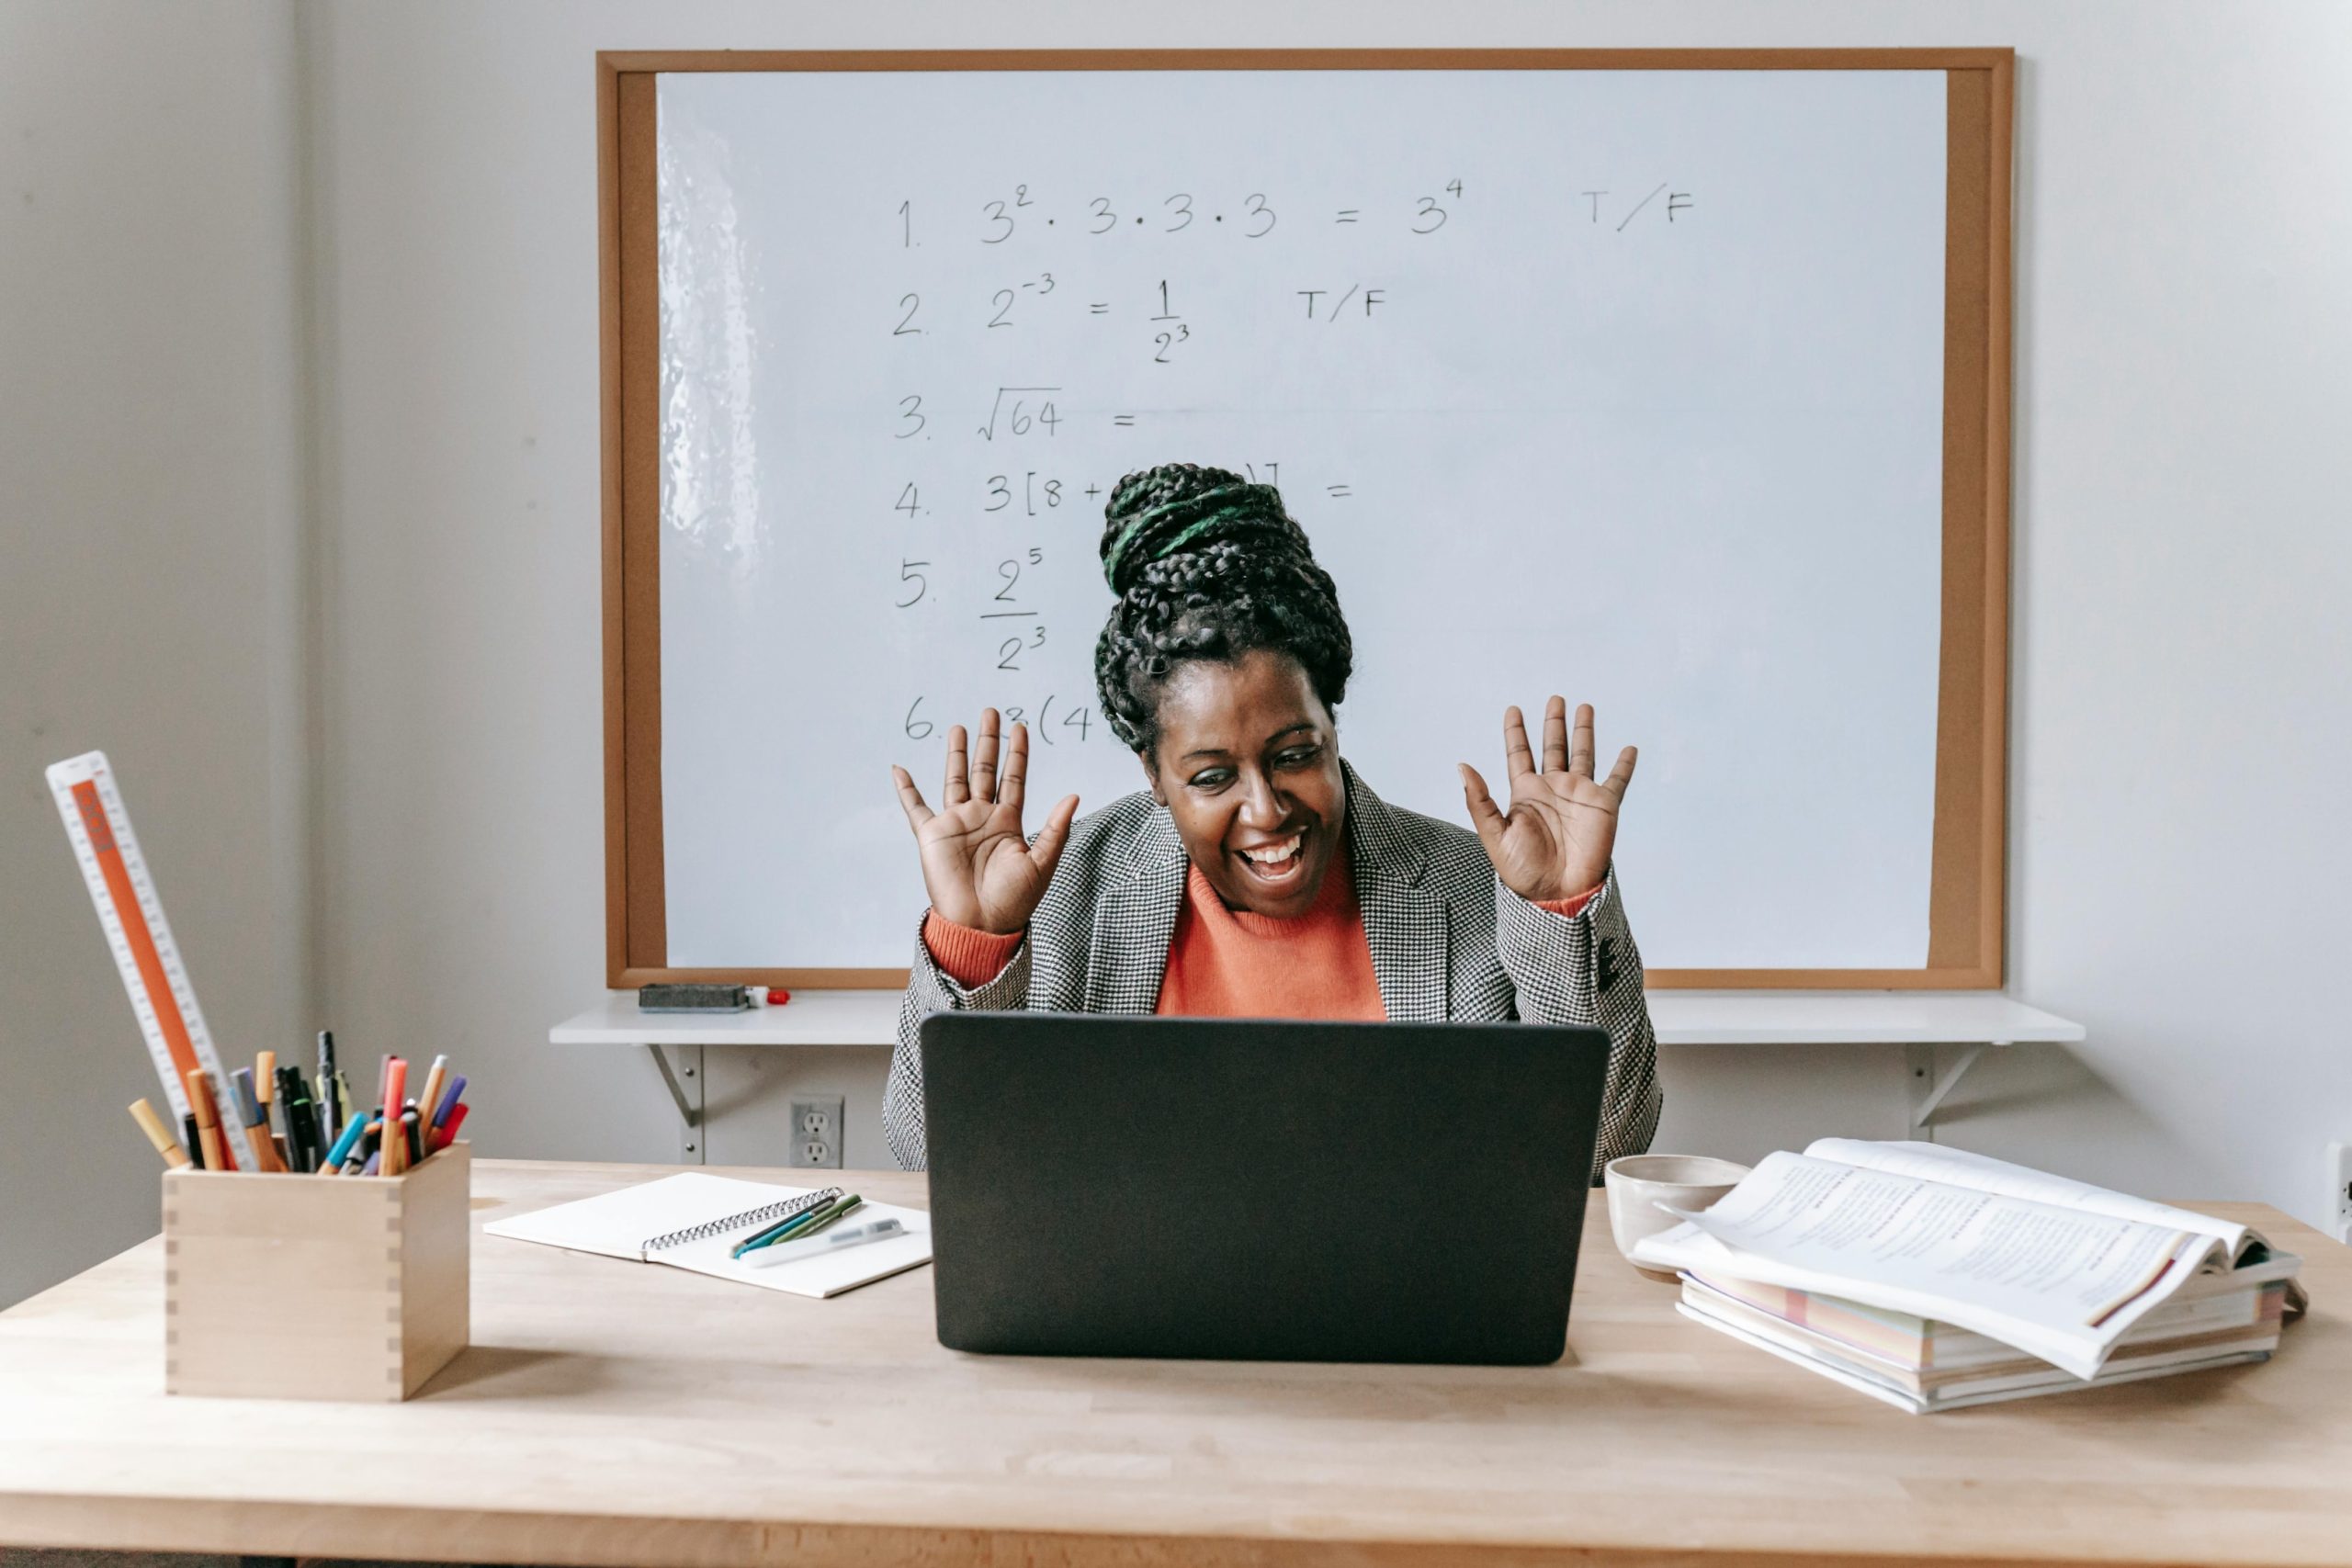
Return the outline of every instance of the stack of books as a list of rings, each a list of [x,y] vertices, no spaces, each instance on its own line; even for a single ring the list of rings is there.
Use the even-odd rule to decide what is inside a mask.
[[[1920,1414],[2267,1359],[2302,1303],[2296,1256],[2274,1250],[2248,1228],[1937,1145],[1822,1140],[1802,1155],[1774,1155],[1718,1205],[1636,1247],[1638,1261],[1680,1270],[1683,1316],[1898,1407]]]

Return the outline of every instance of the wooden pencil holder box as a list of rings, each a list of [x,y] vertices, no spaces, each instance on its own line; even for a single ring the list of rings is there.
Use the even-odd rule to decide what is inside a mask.
[[[166,1392],[170,1394],[395,1402],[406,1399],[467,1345],[469,1335],[469,1145],[458,1141],[396,1178],[274,1175],[175,1169],[164,1173]]]

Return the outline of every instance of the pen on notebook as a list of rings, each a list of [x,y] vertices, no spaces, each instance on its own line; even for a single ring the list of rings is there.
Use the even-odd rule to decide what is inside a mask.
[[[803,1240],[818,1233],[826,1231],[863,1205],[862,1196],[851,1194],[833,1206],[831,1210],[793,1234],[789,1239],[796,1241]]]
[[[752,1267],[770,1267],[831,1254],[847,1247],[890,1239],[908,1233],[902,1222],[895,1218],[883,1218],[819,1237],[794,1241],[763,1249],[748,1259]]]
[[[188,1166],[188,1156],[173,1136],[149,1101],[142,1098],[129,1105],[129,1111],[167,1167],[175,1168]]]
[[[854,1195],[843,1196],[837,1194],[828,1202],[793,1216],[742,1245],[736,1257],[787,1241],[797,1240],[823,1228],[862,1201]]]
[[[765,1247],[797,1235],[834,1208],[842,1199],[838,1190],[831,1190],[825,1201],[789,1216],[743,1244],[741,1250],[746,1252]]]
[[[813,1213],[823,1210],[842,1197],[842,1190],[835,1186],[806,1192],[797,1201],[804,1206],[754,1233],[730,1249],[730,1257],[739,1257],[752,1247],[770,1240],[785,1230],[798,1224]]]

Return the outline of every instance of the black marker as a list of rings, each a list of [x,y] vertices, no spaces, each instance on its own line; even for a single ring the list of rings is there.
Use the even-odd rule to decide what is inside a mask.
[[[336,1066],[332,1031],[319,1031],[318,1035],[318,1098],[322,1110],[322,1148],[331,1147],[341,1133],[340,1109],[335,1091]]]

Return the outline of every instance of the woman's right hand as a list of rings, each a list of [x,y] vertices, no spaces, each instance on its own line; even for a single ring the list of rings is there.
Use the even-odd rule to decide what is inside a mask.
[[[1079,805],[1077,795],[1065,796],[1050,812],[1034,847],[1026,842],[1022,818],[1028,744],[1025,725],[1013,726],[1001,779],[997,770],[1000,715],[991,707],[982,715],[978,746],[967,761],[967,731],[953,725],[948,733],[942,808],[933,812],[906,770],[894,764],[892,773],[903,807],[915,835],[933,910],[950,922],[1000,935],[1023,931],[1046,888]]]

